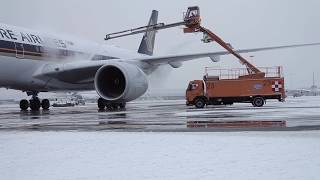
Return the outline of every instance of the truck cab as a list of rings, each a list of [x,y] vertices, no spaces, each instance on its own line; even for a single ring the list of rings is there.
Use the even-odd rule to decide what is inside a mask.
[[[196,105],[196,103],[195,101],[200,98],[203,99],[204,102],[203,107],[205,104],[205,90],[204,81],[200,80],[193,80],[195,81],[190,81],[187,88],[186,93],[186,105],[190,106],[195,105]],[[201,101],[198,105],[202,106],[202,102]]]

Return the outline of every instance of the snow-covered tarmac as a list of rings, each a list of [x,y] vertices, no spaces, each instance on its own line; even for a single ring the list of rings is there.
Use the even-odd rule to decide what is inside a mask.
[[[0,105],[0,130],[11,131],[27,131],[31,130],[40,131],[67,131],[71,130],[78,131],[150,131],[154,132],[157,131],[183,132],[190,131],[218,131],[259,130],[256,128],[239,129],[207,128],[188,128],[187,125],[190,121],[280,121],[286,121],[286,128],[278,128],[258,129],[261,130],[320,130],[320,96],[314,97],[287,98],[285,103],[274,101],[268,101],[264,107],[260,108],[255,108],[250,104],[235,104],[232,106],[209,106],[203,109],[197,109],[193,107],[187,107],[184,100],[165,100],[143,101],[136,101],[128,103],[126,110],[111,112],[107,111],[99,112],[96,104],[89,104],[82,106],[59,108],[52,108],[48,111],[31,112],[29,111],[20,111],[17,105]]]
[[[320,179],[320,97],[302,97],[300,98],[288,98],[286,103],[270,102],[263,108],[253,108],[248,104],[238,104],[226,107],[209,107],[205,109],[197,109],[185,106],[183,101],[140,101],[129,103],[126,111],[108,112],[98,112],[95,104],[90,104],[82,107],[58,108],[53,108],[49,111],[31,112],[20,112],[15,105],[0,105],[0,180],[4,180],[81,179],[199,179],[241,179],[248,180],[265,179],[298,180],[302,179],[315,180]],[[271,129],[260,131],[254,128],[241,129],[239,133],[224,129],[217,130],[213,128],[187,129],[186,122],[195,120],[234,121],[250,120],[248,121],[281,120],[287,122],[287,127],[278,129]],[[220,132],[205,132],[203,131],[222,131]]]
[[[1,131],[0,136],[0,180],[23,180],[89,179],[214,179],[267,180],[271,179],[292,180],[316,180],[320,179],[320,131],[280,132],[249,132],[179,133],[115,132],[45,132]]]

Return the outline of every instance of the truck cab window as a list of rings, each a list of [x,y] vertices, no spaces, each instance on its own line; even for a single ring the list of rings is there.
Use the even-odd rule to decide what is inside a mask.
[[[197,89],[198,85],[199,84],[190,83],[188,87],[188,90],[193,90]]]
[[[192,89],[192,85],[190,84],[189,83],[187,90],[190,91]]]

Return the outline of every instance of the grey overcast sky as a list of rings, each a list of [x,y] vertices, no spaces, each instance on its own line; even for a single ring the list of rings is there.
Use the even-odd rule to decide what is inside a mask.
[[[204,26],[214,31],[232,44],[234,48],[249,48],[300,43],[320,42],[320,0],[308,0],[304,1],[294,0],[196,0],[185,0],[172,1],[166,0],[137,0],[133,1],[123,0],[93,0],[89,1],[69,0],[11,0],[1,2],[0,11],[0,22],[37,30],[73,35],[77,37],[102,43],[106,33],[139,26],[146,24],[152,9],[159,10],[159,21],[167,23],[180,21],[183,13],[188,6],[196,5],[200,7]],[[312,71],[316,74],[316,83],[320,85],[320,62],[317,54],[320,50],[320,47],[313,47],[263,52],[248,54],[244,56],[255,55],[250,61],[260,67],[282,65],[285,72],[287,88],[300,88],[312,86]],[[202,78],[205,66],[212,66],[224,68],[241,67],[237,60],[231,56],[224,56],[219,63],[213,63],[207,58],[186,62],[182,68],[172,70],[171,68],[165,67],[159,72],[152,76],[151,88],[171,89],[176,88],[185,88],[189,80]],[[183,34],[180,27],[162,31],[157,34],[155,51],[157,55],[205,52],[223,50],[216,45],[200,43],[201,35]],[[138,35],[107,42],[128,49],[137,50],[142,35]],[[12,93],[5,90],[4,95]]]

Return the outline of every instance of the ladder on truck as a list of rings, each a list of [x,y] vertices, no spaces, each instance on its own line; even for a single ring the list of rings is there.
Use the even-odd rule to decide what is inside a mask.
[[[108,34],[106,35],[105,40],[108,40],[128,36],[146,32],[151,31],[156,31],[175,27],[180,26],[184,26],[184,33],[192,33],[203,32],[204,36],[203,42],[206,43],[214,41],[218,43],[222,47],[227,50],[230,54],[234,55],[239,60],[241,64],[245,65],[248,73],[249,74],[242,77],[250,77],[261,78],[265,77],[265,73],[261,71],[243,57],[237,52],[227,43],[221,38],[210,30],[206,28],[201,26],[200,10],[198,6],[191,6],[193,7],[188,7],[187,11],[184,15],[183,21],[175,23],[168,24],[162,23],[158,23],[153,25],[145,26],[117,32]]]

